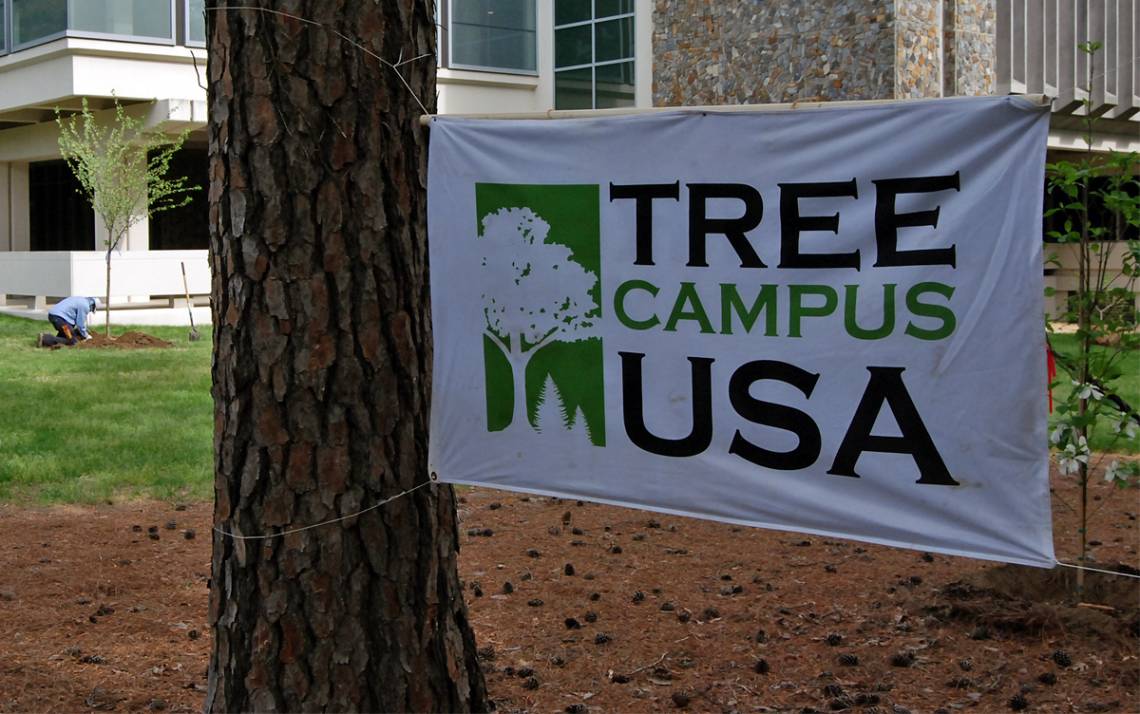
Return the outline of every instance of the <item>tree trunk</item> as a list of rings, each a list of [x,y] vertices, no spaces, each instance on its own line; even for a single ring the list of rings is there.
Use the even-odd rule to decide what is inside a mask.
[[[111,274],[111,267],[112,249],[109,248],[106,254],[106,291],[104,308],[105,328],[105,334],[108,339],[111,335],[110,318]]]
[[[424,191],[428,133],[415,122],[422,110],[395,72],[325,29],[269,12],[216,9],[219,0],[209,0],[210,220],[214,331],[215,525],[245,535],[269,534],[352,514],[427,480],[428,398],[431,362]],[[357,517],[272,539],[240,540],[214,532],[209,618],[214,634],[206,711],[485,711],[486,695],[457,572],[458,537],[452,488],[433,484]],[[294,13],[350,37],[387,60],[419,58],[399,67],[415,94],[432,108],[435,94],[433,4],[424,0],[296,0],[285,5]],[[279,6],[269,0],[248,0],[241,5]]]

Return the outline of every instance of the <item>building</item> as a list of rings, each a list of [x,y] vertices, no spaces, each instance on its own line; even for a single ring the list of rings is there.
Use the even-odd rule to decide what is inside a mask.
[[[1040,92],[1057,98],[1049,144],[1054,158],[1085,149],[1081,131],[1082,100],[1088,99],[1100,119],[1095,150],[1140,150],[1140,11],[1137,0],[836,0],[812,3],[775,0],[434,0],[439,20],[439,111],[468,114],[606,108],[905,98]],[[0,301],[39,307],[66,294],[104,294],[101,229],[59,156],[54,111],[75,112],[83,99],[105,112],[117,99],[152,125],[171,131],[194,129],[178,167],[196,183],[205,185],[204,0],[0,0]],[[116,262],[113,300],[140,306],[182,294],[180,264],[186,265],[195,302],[204,305],[209,289],[204,191],[189,206],[138,224]],[[1089,38],[1105,44],[1093,63],[1091,93],[1085,91],[1090,61],[1075,46]],[[1048,275],[1062,301],[1074,278],[1065,265]]]

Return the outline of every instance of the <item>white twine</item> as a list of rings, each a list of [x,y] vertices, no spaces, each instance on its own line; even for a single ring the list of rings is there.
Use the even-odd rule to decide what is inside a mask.
[[[433,483],[433,479],[421,483],[396,495],[381,501],[357,512],[324,521],[314,524],[270,534],[254,535],[243,535],[224,530],[214,525],[213,530],[222,535],[238,540],[263,540],[275,538],[316,528],[354,518],[383,506],[402,497],[406,496],[423,487]]]
[[[1053,562],[1057,565],[1074,569],[1121,577],[1136,579],[1140,579],[1140,575],[1120,572],[1067,563],[1056,560]]]

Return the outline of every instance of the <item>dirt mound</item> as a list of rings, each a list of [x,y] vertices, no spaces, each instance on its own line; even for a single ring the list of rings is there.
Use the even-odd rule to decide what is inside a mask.
[[[939,590],[937,603],[922,607],[923,612],[942,619],[967,621],[976,624],[975,636],[984,640],[990,632],[1041,634],[1063,632],[1079,632],[1125,647],[1134,648],[1136,638],[1140,637],[1140,580],[1092,572],[1086,572],[1084,591],[1079,600],[1075,596],[1076,571],[1064,568],[1042,569],[1009,565],[994,568],[948,584]],[[1121,564],[1119,572],[1134,573],[1135,568]]]
[[[100,334],[92,334],[92,339],[77,343],[77,347],[88,349],[97,348],[140,349],[153,348],[166,348],[174,346],[171,342],[143,333],[134,331],[129,331],[117,336],[108,337]]]

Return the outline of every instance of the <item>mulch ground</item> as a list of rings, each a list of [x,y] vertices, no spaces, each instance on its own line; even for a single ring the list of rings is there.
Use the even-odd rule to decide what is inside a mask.
[[[477,489],[463,491],[461,571],[491,694],[500,711],[572,712],[657,711],[979,711],[1140,712],[1140,587],[1135,580],[1090,576],[1083,606],[1067,600],[1072,570],[1043,571],[792,534],[758,530],[603,506]],[[201,711],[211,637],[205,622],[210,553],[210,505],[146,502],[87,508],[0,508],[0,711]],[[1134,569],[1140,566],[1137,493],[1094,484],[1093,554],[1100,567]],[[1060,502],[1076,503],[1073,480],[1056,479],[1055,525],[1058,553],[1063,559],[1075,555],[1075,516]]]
[[[92,339],[78,342],[76,346],[85,349],[99,349],[106,348],[129,349],[166,348],[173,346],[171,342],[144,333],[133,331],[129,331],[117,336],[108,337],[102,334],[91,333]]]

